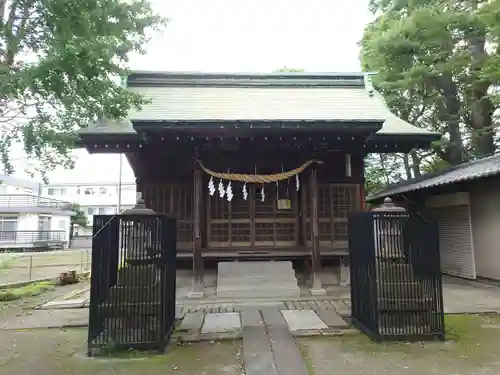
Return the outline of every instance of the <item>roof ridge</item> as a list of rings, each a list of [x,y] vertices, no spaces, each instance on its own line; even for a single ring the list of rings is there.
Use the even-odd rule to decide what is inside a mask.
[[[335,86],[364,88],[366,83],[365,81],[366,73],[316,73],[294,72],[258,73],[214,73],[192,72],[161,72],[133,71],[127,76],[126,83],[127,86],[199,86],[208,85],[212,87],[219,86],[282,86],[328,87]]]

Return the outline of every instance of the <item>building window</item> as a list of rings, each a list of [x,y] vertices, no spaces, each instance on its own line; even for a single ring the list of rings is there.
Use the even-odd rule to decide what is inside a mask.
[[[85,191],[85,195],[94,195],[95,193],[95,189],[93,188],[86,188]]]
[[[0,241],[15,241],[17,232],[18,216],[0,216]]]
[[[81,189],[78,187],[76,190],[76,194],[79,195],[81,194]]]
[[[94,208],[90,207],[88,207],[87,210],[87,214],[89,215],[93,215],[94,213]]]
[[[48,191],[48,195],[53,196],[60,195],[61,189],[57,188],[49,188]]]
[[[100,194],[103,195],[107,194],[107,188],[105,187],[100,187],[99,190]]]
[[[105,207],[101,207],[98,209],[98,213],[101,214],[105,214],[106,209]]]
[[[61,194],[62,196],[67,195],[68,191],[67,188],[61,188]]]
[[[40,215],[38,219],[38,240],[45,241],[51,240],[50,239],[51,231],[51,225],[52,217],[50,216],[46,216]]]

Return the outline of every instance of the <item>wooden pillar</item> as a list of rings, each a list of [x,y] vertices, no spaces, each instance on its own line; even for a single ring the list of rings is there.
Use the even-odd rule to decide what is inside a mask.
[[[192,290],[189,294],[188,298],[200,298],[204,296],[204,290],[203,271],[204,267],[203,263],[202,250],[201,224],[202,208],[202,175],[198,164],[196,164],[194,168],[193,184],[194,192],[194,199],[193,206],[194,210],[193,219],[193,238],[192,242],[193,246],[193,281]]]
[[[312,259],[311,263],[312,267],[312,286],[309,292],[313,295],[326,295],[326,290],[322,287],[321,274],[321,267],[319,243],[318,207],[317,171],[315,167],[311,167],[310,178],[310,193],[311,215],[310,217],[311,223],[312,251]]]

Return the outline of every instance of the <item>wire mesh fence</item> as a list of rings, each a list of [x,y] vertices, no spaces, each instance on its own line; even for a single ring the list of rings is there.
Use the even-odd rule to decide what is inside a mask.
[[[67,250],[43,252],[23,253],[0,253],[0,286],[29,281],[34,281],[51,278],[57,278],[63,272],[74,271],[78,274],[83,274],[90,271],[91,265],[91,249],[83,249],[81,250]]]

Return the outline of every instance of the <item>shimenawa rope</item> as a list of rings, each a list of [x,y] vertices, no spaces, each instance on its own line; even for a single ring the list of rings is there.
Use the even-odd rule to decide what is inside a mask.
[[[222,173],[211,170],[204,166],[200,159],[196,159],[202,170],[209,175],[217,179],[221,179],[231,181],[237,181],[247,183],[253,183],[260,184],[271,183],[280,181],[288,179],[304,171],[308,167],[312,164],[323,164],[323,161],[318,160],[314,159],[309,160],[304,163],[299,167],[285,172],[267,175],[253,174],[227,173]]]

